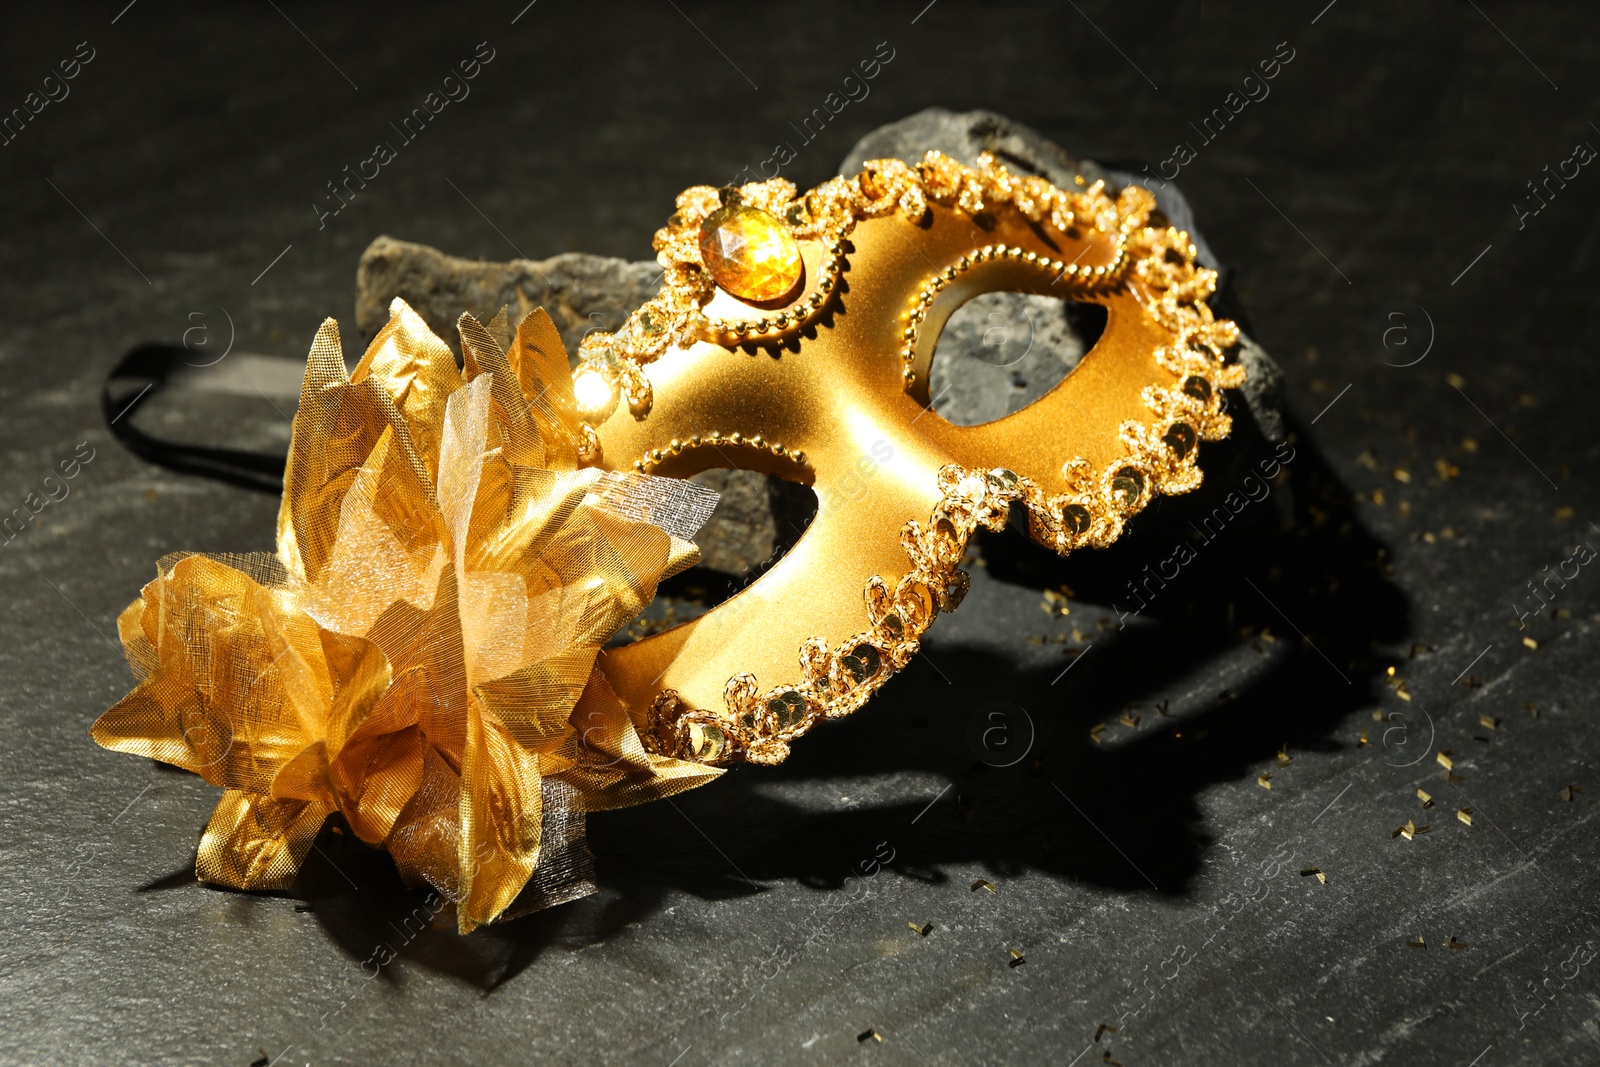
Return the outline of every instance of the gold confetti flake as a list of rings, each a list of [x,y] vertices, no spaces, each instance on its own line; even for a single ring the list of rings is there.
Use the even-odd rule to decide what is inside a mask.
[[[1473,825],[1472,809],[1470,807],[1459,809],[1456,814],[1459,821],[1469,826]]]
[[[1170,700],[1164,700],[1154,705],[1161,716],[1166,717],[1170,717]]]
[[[1091,728],[1089,732],[1091,740],[1097,744],[1102,743],[1101,735],[1107,727],[1105,723],[1102,722]]]
[[[857,1037],[858,1043],[864,1043],[869,1040],[874,1040],[882,1044],[884,1039],[882,1035],[872,1027],[868,1029]]]
[[[1392,831],[1391,838],[1402,837],[1409,841],[1414,840],[1415,836],[1421,834],[1429,832],[1430,827],[1425,825],[1419,827],[1413,821],[1408,819],[1406,823]]]
[[[1423,809],[1427,809],[1431,807],[1433,802],[1431,795],[1419,787],[1416,791],[1416,795],[1420,802]]]
[[[1375,721],[1383,721],[1387,718],[1385,712],[1380,709],[1373,709],[1371,713],[1371,718]]]
[[[1102,1052],[1102,1061],[1112,1067],[1124,1067],[1121,1061],[1113,1059],[1109,1050]]]
[[[1277,754],[1277,758],[1279,767],[1287,767],[1292,763],[1292,759],[1288,754],[1286,742],[1280,749]]]
[[[1426,944],[1423,935],[1419,934],[1415,940],[1407,942],[1407,946],[1414,949],[1426,949]]]
[[[1522,637],[1522,644],[1531,650],[1538,650],[1541,646],[1541,642],[1534,638],[1529,636]]]
[[[930,922],[922,925],[920,925],[913,921],[908,921],[908,925],[912,931],[923,937],[927,937],[933,930],[935,925]]]
[[[1576,794],[1582,791],[1582,788],[1574,785],[1569,785],[1560,791],[1561,798],[1566,802],[1570,802],[1574,799]]]
[[[1098,1025],[1094,1035],[1093,1041],[1098,1042],[1103,1034],[1116,1033],[1118,1028],[1116,1026],[1102,1023]]]
[[[1300,876],[1305,877],[1315,876],[1321,884],[1326,884],[1327,880],[1326,876],[1319,867],[1312,866],[1300,870]]]
[[[1008,963],[1008,967],[1013,968],[1025,964],[1026,960],[1021,950],[1014,948],[1009,948],[1012,958]]]
[[[1369,742],[1368,733],[1368,729],[1364,727],[1358,739],[1358,747],[1365,747]]]
[[[1124,709],[1119,716],[1118,722],[1130,728],[1137,728],[1142,720],[1140,716],[1132,715],[1129,710]]]
[[[997,888],[993,883],[985,879],[980,878],[971,884],[968,890],[974,892],[981,888],[987,890],[992,893],[997,893]]]
[[[1404,468],[1396,468],[1391,472],[1394,479],[1402,483],[1410,483],[1411,476],[1408,470]]]
[[[1484,727],[1491,730],[1497,729],[1501,719],[1484,714],[1479,714],[1478,719],[1479,723]]]
[[[1459,389],[1463,389],[1466,384],[1465,378],[1456,373],[1452,372],[1447,374],[1446,379],[1448,384],[1454,388]]]
[[[1471,947],[1468,943],[1457,940],[1452,933],[1448,938],[1447,945],[1452,949],[1463,951],[1468,951]]]
[[[1258,785],[1265,789],[1272,790],[1271,777],[1270,772],[1258,776],[1257,781]]]
[[[1441,750],[1436,755],[1436,762],[1447,770],[1453,770],[1454,765],[1453,760],[1448,752]]]
[[[1469,453],[1475,453],[1478,451],[1479,443],[1474,437],[1464,437],[1461,443],[1462,450]]]

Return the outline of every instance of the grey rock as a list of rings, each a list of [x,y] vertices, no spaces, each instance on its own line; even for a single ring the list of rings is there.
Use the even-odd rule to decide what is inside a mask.
[[[732,575],[745,575],[772,555],[777,533],[773,505],[769,498],[769,479],[752,472],[728,469],[712,469],[693,475],[692,480],[720,493],[716,509],[695,538],[701,549],[701,565]]]
[[[1266,351],[1241,331],[1238,355],[1239,362],[1246,368],[1246,381],[1239,391],[1245,399],[1247,408],[1264,438],[1273,442],[1283,441],[1286,435],[1284,416],[1286,405],[1284,393],[1284,373]]]
[[[977,425],[993,421],[1039,400],[1076,365],[1098,334],[1103,317],[1092,314],[1096,309],[1048,297],[994,291],[969,300],[948,319],[942,331],[930,373],[930,393],[936,413],[957,425]]]
[[[388,304],[395,295],[405,298],[439,335],[456,344],[455,320],[464,309],[486,321],[506,305],[513,325],[538,305],[550,312],[571,354],[586,331],[619,327],[627,314],[657,291],[661,272],[658,265],[572,252],[540,261],[485,262],[451,256],[435,249],[385,236],[374,241],[362,256],[357,279],[357,325],[368,339],[386,322]],[[973,425],[991,421],[1034,402],[1072,370],[1097,337],[1104,320],[1091,306],[1016,293],[991,293],[972,300],[950,318],[940,338],[930,378],[935,410],[954,424]],[[1148,185],[1167,219],[1191,233],[1204,266],[1221,269],[1194,225],[1192,209],[1174,185],[1077,158],[1036,131],[993,112],[930,108],[867,134],[846,154],[839,173],[856,173],[867,159],[894,157],[914,162],[932,148],[972,165],[983,150],[993,152],[1015,170],[1038,174],[1057,184],[1070,185],[1076,176],[1118,187],[1130,182]],[[695,479],[723,493],[718,509],[699,537],[705,566],[734,575],[747,575],[794,535],[784,529],[801,523],[812,499],[807,490],[747,473],[706,472]],[[1284,437],[1282,372],[1262,348],[1245,336],[1238,355],[1249,371],[1242,412],[1235,411],[1239,439],[1281,441]],[[1218,472],[1222,484],[1235,484],[1249,464],[1247,448],[1233,451],[1230,469]]]
[[[362,254],[357,273],[356,322],[364,340],[370,340],[387,320],[389,303],[396,295],[405,299],[440,337],[459,353],[456,320],[466,310],[486,323],[503,307],[508,307],[512,327],[536,307],[546,308],[572,356],[583,334],[594,329],[615,330],[632,311],[659,290],[661,270],[654,262],[636,262],[584,253],[568,253],[537,261],[488,262],[452,256],[424,245],[380,235]]]
[[[956,112],[934,106],[866,134],[848,151],[840,168],[840,174],[857,174],[867,160],[897,158],[914,164],[930,150],[937,150],[969,166],[975,166],[980,152],[993,152],[1013,169],[1043,176],[1056,185],[1070,185],[1074,176],[1081,174],[1091,181],[1099,176],[1061,147],[1029,127],[987,110]]]

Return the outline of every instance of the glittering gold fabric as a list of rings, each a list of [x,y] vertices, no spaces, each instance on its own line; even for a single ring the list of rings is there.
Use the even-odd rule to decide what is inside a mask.
[[[686,482],[578,467],[584,444],[562,342],[542,309],[526,317],[507,352],[494,339],[504,326],[460,319],[464,368],[412,310],[397,299],[389,322],[348,375],[334,320],[325,321],[312,346],[285,476],[275,556],[172,555],[118,622],[139,686],[95,723],[91,735],[100,745],[184,767],[225,790],[200,844],[196,871],[203,881],[246,889],[286,888],[327,816],[338,811],[361,840],[388,849],[408,883],[429,883],[455,902],[462,932],[500,916],[525,888],[536,902],[553,903],[583,893],[581,812],[645,802],[705,783],[720,770],[648,752],[594,661],[601,644],[653,598],[658,581],[698,558],[690,537],[710,513],[716,496]],[[560,853],[541,870],[544,846]]]

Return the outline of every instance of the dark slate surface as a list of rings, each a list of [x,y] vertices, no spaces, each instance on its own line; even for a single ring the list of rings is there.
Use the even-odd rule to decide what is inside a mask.
[[[1600,579],[1574,547],[1600,543],[1594,427],[1595,174],[1574,164],[1535,201],[1525,186],[1599,138],[1589,5],[1188,5],[1159,13],[1095,1],[1043,13],[915,2],[886,9],[462,3],[416,15],[282,3],[236,12],[119,0],[8,13],[0,104],[13,108],[85,39],[95,58],[1,152],[0,495],[17,508],[81,445],[94,456],[0,553],[7,609],[0,617],[0,888],[10,929],[0,948],[0,1061],[23,1063],[921,1063],[1576,1064],[1600,1061],[1593,690]],[[1263,345],[1287,370],[1295,489],[1248,504],[1123,630],[1111,605],[1127,580],[1168,558],[1194,514],[1170,500],[1117,549],[1060,563],[1010,535],[988,541],[968,605],[937,628],[924,657],[855,720],[817,733],[778,771],[745,769],[676,802],[593,819],[602,895],[472,936],[401,933],[413,907],[383,857],[326,834],[293,897],[228,894],[192,883],[193,847],[217,792],[192,777],[93,748],[84,730],[129,684],[112,623],[164,551],[268,548],[273,497],[145,465],[110,440],[97,409],[100,380],[123,351],[204,325],[221,363],[195,371],[205,391],[139,411],[144,430],[252,449],[283,448],[283,378],[243,353],[300,357],[323,314],[349,316],[354,263],[378,232],[492,258],[583,250],[638,259],[682,186],[730,178],[791,141],[797,182],[820,181],[861,133],[930,104],[1000,110],[1099,161],[1167,160],[1180,139],[1199,150],[1179,178]],[[312,203],[484,39],[496,50],[465,100],[451,104],[321,231]],[[1295,57],[1209,144],[1193,129],[1283,40]],[[884,40],[895,56],[810,144],[795,129]],[[1042,590],[1067,584],[1074,594],[1067,617],[1041,612]],[[1429,833],[1390,838],[1409,819]]]

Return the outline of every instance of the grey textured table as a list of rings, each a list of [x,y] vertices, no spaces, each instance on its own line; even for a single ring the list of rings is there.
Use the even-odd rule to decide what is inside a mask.
[[[0,215],[0,513],[61,493],[1,542],[0,893],[11,928],[0,949],[0,1061],[22,1063],[927,1063],[1574,1064],[1600,1062],[1593,691],[1600,579],[1576,547],[1600,542],[1595,421],[1596,176],[1575,161],[1575,142],[1599,143],[1591,5],[1186,5],[1152,15],[1088,0],[1056,11],[976,10],[953,2],[850,8],[465,3],[414,14],[278,3],[238,11],[116,0],[9,15],[0,109],[58,97],[6,130]],[[1260,339],[1287,369],[1296,446],[1289,493],[1255,503],[1124,629],[1111,606],[1127,579],[1167,556],[1192,515],[1172,499],[1116,549],[1061,562],[1010,534],[988,540],[966,607],[937,626],[923,656],[860,716],[813,734],[779,770],[743,769],[674,802],[592,818],[601,894],[472,935],[402,932],[414,906],[384,856],[325,832],[294,895],[233,895],[193,883],[192,852],[217,791],[191,776],[94,748],[84,731],[130,684],[113,621],[165,551],[268,549],[275,498],[140,462],[109,438],[97,406],[103,375],[124,351],[149,340],[299,357],[324,314],[349,315],[356,257],[379,232],[496,260],[579,249],[639,259],[681,187],[726,179],[793,142],[790,178],[816,183],[862,132],[930,104],[1003,110],[1090,157],[1174,168]],[[139,412],[147,431],[271,452],[287,443],[280,399],[220,362],[209,393]],[[494,54],[476,79],[334,216],[326,190],[485,40]],[[796,129],[882,41],[894,58],[809,142]],[[1030,751],[1009,768],[978,742],[995,698]],[[1205,126],[1254,68],[1289,50],[1268,94]],[[1043,590],[1071,587],[1071,615],[1047,614]],[[77,53],[76,78],[43,82]],[[44,481],[76,454],[75,478]]]

